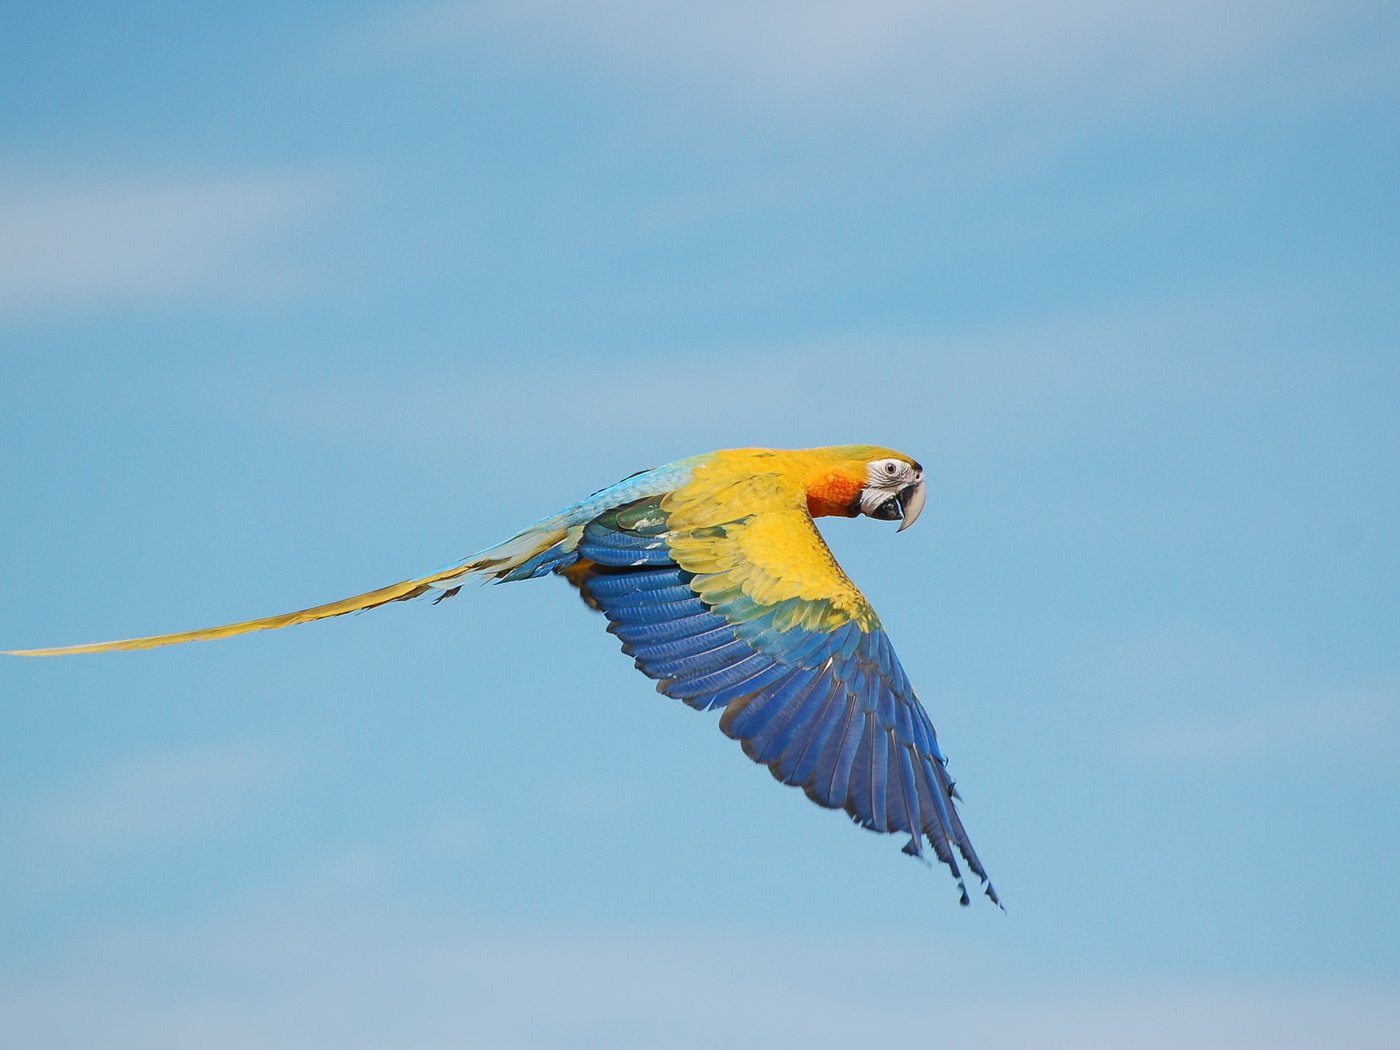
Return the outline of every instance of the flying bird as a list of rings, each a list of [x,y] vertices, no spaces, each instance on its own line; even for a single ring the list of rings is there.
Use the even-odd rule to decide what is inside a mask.
[[[962,905],[970,903],[958,855],[994,903],[1001,904],[964,829],[937,736],[872,607],[838,565],[813,520],[830,515],[900,521],[899,532],[913,524],[926,504],[925,477],[919,462],[879,446],[855,445],[801,450],[737,449],[704,454],[634,474],[470,557],[428,575],[300,611],[201,630],[57,648],[12,651],[9,655],[42,656],[145,649],[300,624],[428,595],[451,598],[471,577],[504,583],[554,574],[574,585],[660,692],[698,709],[721,709],[720,727],[754,760],[825,808],[843,809],[853,821],[876,832],[909,836],[902,852],[921,859],[926,843],[957,880]]]

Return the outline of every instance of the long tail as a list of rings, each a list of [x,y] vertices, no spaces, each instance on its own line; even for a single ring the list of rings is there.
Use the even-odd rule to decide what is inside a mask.
[[[500,580],[535,554],[564,538],[565,530],[532,529],[462,562],[420,578],[399,582],[337,601],[287,613],[220,626],[176,633],[52,648],[0,651],[0,655],[19,656],[56,656],[147,649],[179,643],[219,639],[256,631],[280,628],[342,615],[419,597],[430,590],[439,590],[443,597],[451,596],[470,575],[485,574]]]

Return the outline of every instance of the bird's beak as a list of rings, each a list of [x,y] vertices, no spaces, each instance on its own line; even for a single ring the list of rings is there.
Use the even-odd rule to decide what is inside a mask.
[[[895,498],[901,511],[902,522],[896,531],[902,531],[914,524],[924,508],[926,497],[925,481],[921,476],[917,481],[899,491]]]

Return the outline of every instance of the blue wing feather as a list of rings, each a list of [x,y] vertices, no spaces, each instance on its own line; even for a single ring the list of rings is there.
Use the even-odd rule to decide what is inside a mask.
[[[732,630],[726,624],[718,627],[711,627],[683,637],[633,646],[632,654],[660,670],[659,662],[686,657],[693,657],[734,641]]]
[[[729,736],[746,741],[756,738],[786,707],[799,701],[811,687],[818,672],[797,666],[784,679],[764,693],[755,697],[749,703],[731,708],[721,722],[721,727]]]
[[[682,699],[701,699],[710,693],[746,682],[757,673],[773,665],[773,658],[750,648],[745,655],[719,669],[694,678],[677,679],[668,683],[665,689],[666,694]]]
[[[669,620],[629,623],[613,620],[609,628],[624,644],[624,650],[631,654],[630,646],[681,639],[711,628],[718,619],[701,605],[700,610]]]
[[[871,810],[871,819],[876,830],[883,831],[891,830],[888,802],[889,769],[888,764],[890,738],[888,730],[875,726],[875,719],[871,718],[867,733],[870,742],[871,762],[870,776]]]
[[[677,585],[688,585],[688,574],[678,568],[660,568],[644,571],[595,576],[589,583],[589,590],[599,597],[616,597],[640,591],[653,591]]]
[[[700,599],[694,596],[690,598],[649,604],[621,604],[615,605],[603,602],[604,610],[610,620],[622,623],[647,624],[690,616],[707,611]]]
[[[802,739],[794,740],[782,756],[782,767],[787,773],[780,778],[791,784],[802,785],[809,781],[837,725],[836,713],[846,704],[844,691],[834,686],[829,690],[813,724],[813,729]]]
[[[767,764],[774,762],[805,727],[820,708],[823,697],[837,685],[826,668],[805,680],[802,689],[792,691],[786,700],[747,741],[750,755],[757,761]]]
[[[739,683],[717,691],[706,700],[709,708],[727,708],[730,704],[743,703],[760,694],[774,683],[784,678],[792,669],[786,665],[776,661],[770,667]]]
[[[679,653],[664,659],[645,658],[649,659],[653,671],[662,678],[689,679],[723,670],[744,657],[754,655],[754,650],[731,636],[726,639],[715,641],[701,641],[695,651]],[[724,631],[714,631],[698,637],[705,640],[715,633],[723,635]],[[639,658],[646,655],[638,652]]]
[[[736,588],[699,590],[695,577],[670,561],[660,502],[651,500],[607,512],[584,526],[577,553],[594,564],[581,585],[644,673],[658,681],[658,690],[698,708],[724,707],[720,728],[783,782],[800,787],[819,805],[845,809],[855,822],[877,831],[910,835],[903,851],[920,857],[925,839],[957,880],[963,904],[968,899],[955,853],[960,853],[993,901],[998,899],[960,821],[933,728],[881,628],[862,630],[854,621],[828,633],[788,625],[803,621],[783,604],[759,607]]]
[[[911,834],[909,850],[915,856],[921,855],[922,830],[923,826],[911,750],[906,744],[898,747],[900,791],[904,812],[904,822],[900,829]]]
[[[858,710],[851,729],[856,742],[849,771],[844,778],[846,804],[854,819],[864,826],[873,827],[873,801],[871,795],[871,725],[868,713]]]

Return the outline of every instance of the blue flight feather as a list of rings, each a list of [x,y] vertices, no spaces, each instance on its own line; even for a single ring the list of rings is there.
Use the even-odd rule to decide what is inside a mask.
[[[925,840],[957,879],[964,902],[967,896],[955,852],[982,878],[988,896],[997,899],[960,823],[935,732],[881,628],[864,630],[853,620],[826,634],[791,623],[811,623],[811,602],[793,598],[767,606],[758,604],[736,583],[717,588],[674,565],[666,545],[665,517],[656,499],[606,513],[586,524],[576,553],[597,567],[581,584],[642,671],[657,680],[659,690],[697,708],[724,707],[721,728],[783,782],[798,785],[818,804],[843,809],[864,827],[910,835],[903,851],[919,857]],[[516,571],[537,572],[571,563],[567,554],[550,549]]]

